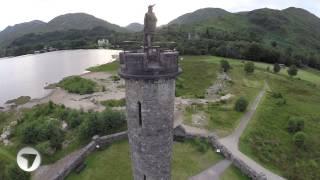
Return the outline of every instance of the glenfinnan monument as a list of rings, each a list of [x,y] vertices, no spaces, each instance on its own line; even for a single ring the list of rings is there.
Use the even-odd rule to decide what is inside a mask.
[[[148,11],[145,16],[144,33],[144,45],[143,49],[120,52],[120,66],[119,75],[125,79],[126,97],[126,114],[128,126],[128,134],[131,151],[132,164],[134,180],[171,180],[171,167],[173,136],[173,130],[175,90],[175,79],[181,71],[178,65],[178,52],[161,47],[157,47],[152,45],[155,32],[157,19],[153,11],[153,6],[149,6]]]

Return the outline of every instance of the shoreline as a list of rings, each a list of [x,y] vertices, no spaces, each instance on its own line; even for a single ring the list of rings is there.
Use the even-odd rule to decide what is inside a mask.
[[[69,93],[63,89],[59,87],[54,87],[49,94],[43,97],[39,98],[35,98],[24,104],[11,108],[9,105],[0,111],[4,112],[12,110],[18,110],[26,108],[31,108],[39,104],[47,103],[50,101],[54,102],[55,104],[64,105],[67,107],[74,109],[82,109],[86,111],[92,110],[95,111],[102,111],[106,108],[98,102],[102,101],[114,99],[118,100],[125,97],[125,92],[123,86],[125,81],[121,80],[120,82],[113,82],[111,78],[112,74],[107,72],[89,72],[81,73],[80,77],[88,79],[95,81],[99,85],[107,87],[105,92],[95,92],[91,94],[80,95],[78,94]]]
[[[119,51],[123,51],[120,49],[103,49],[95,48],[93,49],[68,49],[64,50],[50,51],[49,52],[34,54],[36,53],[31,54],[27,54],[16,56],[12,56],[0,57],[0,61],[3,60],[7,60],[13,58],[28,56],[39,55],[51,53],[58,52],[70,51],[85,50],[108,50]]]

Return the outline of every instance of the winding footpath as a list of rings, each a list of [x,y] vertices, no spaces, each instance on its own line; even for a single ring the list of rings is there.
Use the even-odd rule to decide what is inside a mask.
[[[238,146],[240,137],[244,131],[256,111],[258,106],[265,94],[269,87],[267,83],[265,83],[264,88],[261,90],[249,109],[241,119],[239,124],[232,134],[226,137],[219,139],[220,143],[224,145],[232,154],[243,161],[249,166],[257,172],[261,172],[265,174],[268,180],[284,180],[284,178],[270,171],[259,164],[241,152],[240,151]],[[206,170],[195,176],[190,178],[190,180],[218,180],[220,176],[232,163],[228,160],[223,160],[218,163],[214,165]]]

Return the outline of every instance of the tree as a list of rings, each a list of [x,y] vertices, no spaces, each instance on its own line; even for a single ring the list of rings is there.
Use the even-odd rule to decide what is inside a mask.
[[[224,71],[222,72],[228,72],[231,68],[231,67],[228,61],[223,59],[223,60],[220,61],[220,65],[222,70]]]
[[[303,147],[305,145],[306,135],[305,133],[300,131],[300,132],[295,133],[295,135],[293,137],[294,144],[298,147]]]
[[[244,68],[245,72],[249,74],[254,72],[255,67],[253,62],[247,62],[246,64],[245,62]]]
[[[234,109],[239,112],[243,112],[247,109],[248,103],[248,101],[243,97],[241,97],[236,101]]]
[[[298,70],[296,66],[295,65],[291,65],[287,71],[289,76],[292,77],[297,75],[298,74]]]
[[[273,41],[271,43],[272,47],[275,47],[273,48],[277,47],[277,42]]]
[[[273,71],[274,73],[278,73],[281,69],[280,65],[277,63],[275,63],[273,67]]]

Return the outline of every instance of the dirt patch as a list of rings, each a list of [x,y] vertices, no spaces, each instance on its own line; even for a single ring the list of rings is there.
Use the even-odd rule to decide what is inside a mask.
[[[206,114],[204,112],[200,112],[196,114],[193,114],[191,118],[192,120],[192,125],[196,127],[204,127],[208,124],[208,120]]]
[[[46,97],[39,99],[34,99],[18,108],[30,108],[38,104],[46,103],[50,101],[54,102],[56,104],[62,104],[69,108],[76,109],[82,109],[85,111],[93,110],[94,111],[102,111],[106,108],[99,103],[99,102],[107,100],[116,99],[121,99],[125,97],[124,80],[116,81],[111,80],[112,74],[104,72],[92,72],[81,75],[81,77],[95,81],[99,86],[104,87],[103,90],[105,91],[97,92],[90,94],[82,95],[69,93],[61,88],[56,88]]]

